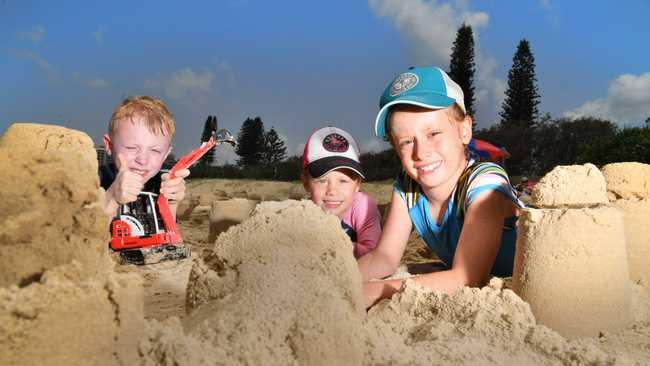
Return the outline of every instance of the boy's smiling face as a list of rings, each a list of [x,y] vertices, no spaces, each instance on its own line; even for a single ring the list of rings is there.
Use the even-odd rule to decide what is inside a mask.
[[[462,121],[455,120],[449,109],[431,110],[415,107],[404,107],[393,111],[389,117],[391,142],[399,157],[404,170],[426,190],[436,189],[441,186],[444,190],[453,189],[459,175],[465,167],[466,162],[465,153],[465,146],[471,138],[471,118],[466,118]]]
[[[340,218],[351,206],[354,200],[354,196],[360,189],[361,178],[354,172],[348,169],[336,169],[318,178],[307,177],[303,179],[303,184],[305,188],[310,195],[313,202],[327,212],[335,215]]]
[[[159,172],[164,161],[171,150],[171,141],[167,135],[155,134],[148,130],[144,122],[140,116],[134,116],[133,121],[127,120],[122,120],[118,122],[117,129],[112,137],[105,135],[104,140],[108,154],[111,154],[118,170],[121,169],[119,156],[121,155],[126,163],[129,170],[142,176],[145,182],[154,176]]]

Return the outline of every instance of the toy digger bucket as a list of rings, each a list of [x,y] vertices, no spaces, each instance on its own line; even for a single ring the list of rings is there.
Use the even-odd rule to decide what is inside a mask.
[[[222,130],[217,131],[215,135],[215,139],[217,144],[226,143],[231,144],[234,148],[237,144],[237,143],[234,137],[229,131],[225,129],[220,129]]]

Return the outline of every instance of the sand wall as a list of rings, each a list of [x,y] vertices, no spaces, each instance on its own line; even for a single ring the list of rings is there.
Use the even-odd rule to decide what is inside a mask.
[[[254,208],[258,203],[258,201],[239,198],[233,198],[235,199],[226,200],[212,201],[209,217],[209,230],[208,241],[213,242],[219,234],[225,231],[232,226],[240,223],[249,217]]]
[[[107,253],[108,234],[107,230],[108,220],[97,204],[100,194],[95,153],[87,135],[57,127],[31,124],[11,126],[0,140],[0,162],[3,172],[0,176],[0,227],[4,227],[0,234],[0,351],[3,365],[41,365],[134,364],[137,359],[137,342],[142,336],[143,323],[141,279],[137,276],[112,273],[113,265]]]
[[[629,278],[623,214],[608,204],[604,177],[592,164],[581,166],[559,166],[543,177],[533,191],[533,204],[541,209],[524,209],[519,219],[515,265],[513,273],[513,290],[529,303],[539,323],[546,325],[570,338],[598,336],[602,331],[617,331],[627,326],[632,319]]]
[[[519,296],[529,302],[538,321],[571,338],[597,335],[602,331],[617,331],[628,325],[631,317],[627,256],[624,244],[624,228],[622,214],[613,207],[602,207],[587,209],[528,209],[522,212],[516,265],[513,277],[513,287]]]
[[[219,236],[210,255],[203,260],[197,260],[192,270],[188,287],[188,306],[193,311],[185,320],[184,341],[174,340],[192,348],[191,344],[221,356],[219,363],[230,364],[302,364],[306,365],[361,364],[364,352],[362,321],[365,315],[361,293],[360,276],[350,249],[350,241],[340,228],[337,218],[326,214],[310,201],[286,201],[277,203],[269,202],[260,204],[251,218],[236,226]],[[169,352],[169,341],[152,343],[146,354],[157,356],[149,361],[156,363],[162,358],[171,359],[180,364],[189,364],[174,352]]]
[[[644,285],[650,292],[650,165],[633,162],[608,164],[603,167],[603,173],[607,181],[607,189],[614,206],[621,210],[624,215],[630,277],[631,281]]]

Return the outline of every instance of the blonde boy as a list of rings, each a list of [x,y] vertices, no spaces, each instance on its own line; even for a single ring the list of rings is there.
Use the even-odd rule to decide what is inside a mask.
[[[512,273],[516,236],[516,221],[519,207],[523,207],[509,181],[507,174],[500,166],[490,163],[477,163],[467,158],[466,147],[472,136],[472,118],[466,114],[462,89],[438,67],[422,67],[410,69],[398,75],[387,87],[380,100],[380,109],[375,122],[376,135],[390,141],[400,160],[403,171],[395,181],[389,212],[377,249],[358,261],[364,284],[365,305],[370,306],[380,299],[392,296],[401,286],[404,280],[368,281],[386,277],[395,271],[405,250],[409,234],[414,226],[426,244],[447,264],[448,269],[416,277],[415,281],[434,290],[451,292],[461,286],[479,286],[484,284],[491,275],[508,276]]]
[[[325,211],[337,216],[341,221],[342,227],[353,243],[353,253],[356,258],[361,257],[375,248],[381,231],[380,222],[380,215],[376,204],[371,197],[360,191],[361,182],[364,177],[364,173],[359,160],[359,149],[357,144],[350,134],[343,130],[335,127],[325,127],[314,132],[307,141],[303,155],[303,165],[301,177],[304,188],[309,193],[311,200]]]
[[[116,107],[109,122],[108,132],[103,139],[107,153],[113,157],[114,164],[101,166],[99,172],[101,184],[106,191],[105,200],[103,206],[105,213],[112,217],[117,213],[119,205],[135,201],[141,191],[164,194],[168,200],[174,218],[178,204],[185,197],[185,187],[184,178],[189,175],[189,169],[180,170],[174,179],[170,179],[168,173],[160,174],[161,166],[171,151],[175,125],[173,117],[164,103],[159,99],[148,96],[133,96],[125,99]]]

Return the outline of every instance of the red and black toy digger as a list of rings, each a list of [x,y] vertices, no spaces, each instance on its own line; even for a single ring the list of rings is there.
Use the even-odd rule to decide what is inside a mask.
[[[110,248],[117,252],[121,263],[151,264],[166,260],[177,260],[187,258],[190,254],[189,248],[184,244],[180,233],[172,214],[167,200],[164,194],[156,194],[148,192],[141,192],[135,201],[120,206],[118,214],[111,223],[111,237]],[[198,149],[192,151],[179,159],[169,172],[170,178],[174,178],[177,171],[190,167],[211,149],[220,144],[226,143],[236,146],[236,141],[230,132],[223,129],[216,132],[216,117],[208,117],[214,119],[212,124],[214,128],[208,141],[202,143]]]

